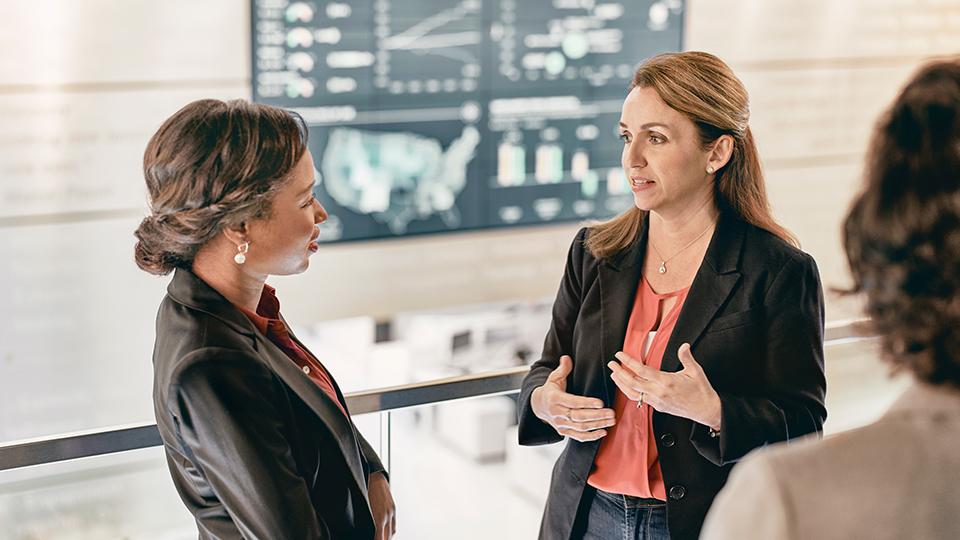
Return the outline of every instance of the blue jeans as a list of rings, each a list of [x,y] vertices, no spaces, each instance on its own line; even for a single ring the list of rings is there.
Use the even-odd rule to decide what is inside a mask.
[[[669,540],[670,536],[667,526],[666,502],[655,499],[646,499],[625,495],[609,493],[587,486],[572,537],[587,540]]]

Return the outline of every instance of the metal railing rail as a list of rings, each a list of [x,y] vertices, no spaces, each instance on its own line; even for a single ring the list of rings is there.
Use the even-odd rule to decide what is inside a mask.
[[[17,468],[157,446],[162,444],[156,423],[141,423],[11,442],[0,445],[0,471]],[[351,393],[345,396],[349,410],[355,415],[378,412],[387,412],[399,409],[466,398],[510,393],[517,391],[529,367],[524,366],[497,371],[454,377],[426,382]]]
[[[10,442],[0,444],[0,471],[24,467],[153,447],[162,445],[156,423],[140,423]],[[382,412],[469,398],[517,392],[529,366],[512,368],[351,393],[346,395],[347,405],[353,415]],[[857,340],[871,339],[859,333],[858,320],[836,322],[827,326],[824,345],[830,347]]]

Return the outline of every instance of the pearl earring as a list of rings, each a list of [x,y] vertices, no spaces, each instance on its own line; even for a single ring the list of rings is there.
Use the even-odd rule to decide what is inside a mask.
[[[708,166],[706,170],[706,171],[708,174],[712,174],[714,171],[714,167],[712,166]]]
[[[246,258],[245,254],[248,252],[249,246],[249,242],[245,242],[237,247],[238,253],[234,256],[234,260],[237,264],[241,265],[245,263]]]

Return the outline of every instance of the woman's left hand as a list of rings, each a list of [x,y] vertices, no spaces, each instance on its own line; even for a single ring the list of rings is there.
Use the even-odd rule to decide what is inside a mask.
[[[683,369],[677,372],[664,372],[647,366],[621,351],[614,355],[622,364],[612,361],[607,364],[613,372],[611,377],[621,391],[631,400],[646,403],[658,411],[676,416],[687,418],[718,431],[721,423],[721,402],[719,396],[710,383],[701,367],[696,361],[691,353],[689,344],[683,343],[678,350],[678,356]]]
[[[381,471],[371,474],[368,484],[368,491],[371,508],[376,528],[375,540],[388,540],[396,534],[396,512],[395,505],[386,476]]]

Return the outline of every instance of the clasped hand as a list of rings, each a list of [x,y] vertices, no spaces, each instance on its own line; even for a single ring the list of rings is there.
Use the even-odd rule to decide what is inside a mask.
[[[689,344],[683,343],[678,350],[678,357],[683,369],[677,372],[664,372],[645,365],[640,361],[621,351],[614,355],[621,362],[609,361],[608,366],[612,371],[612,379],[625,396],[639,403],[646,403],[657,411],[689,419],[719,431],[721,422],[721,404],[719,396],[710,383],[702,368],[692,355]]]

